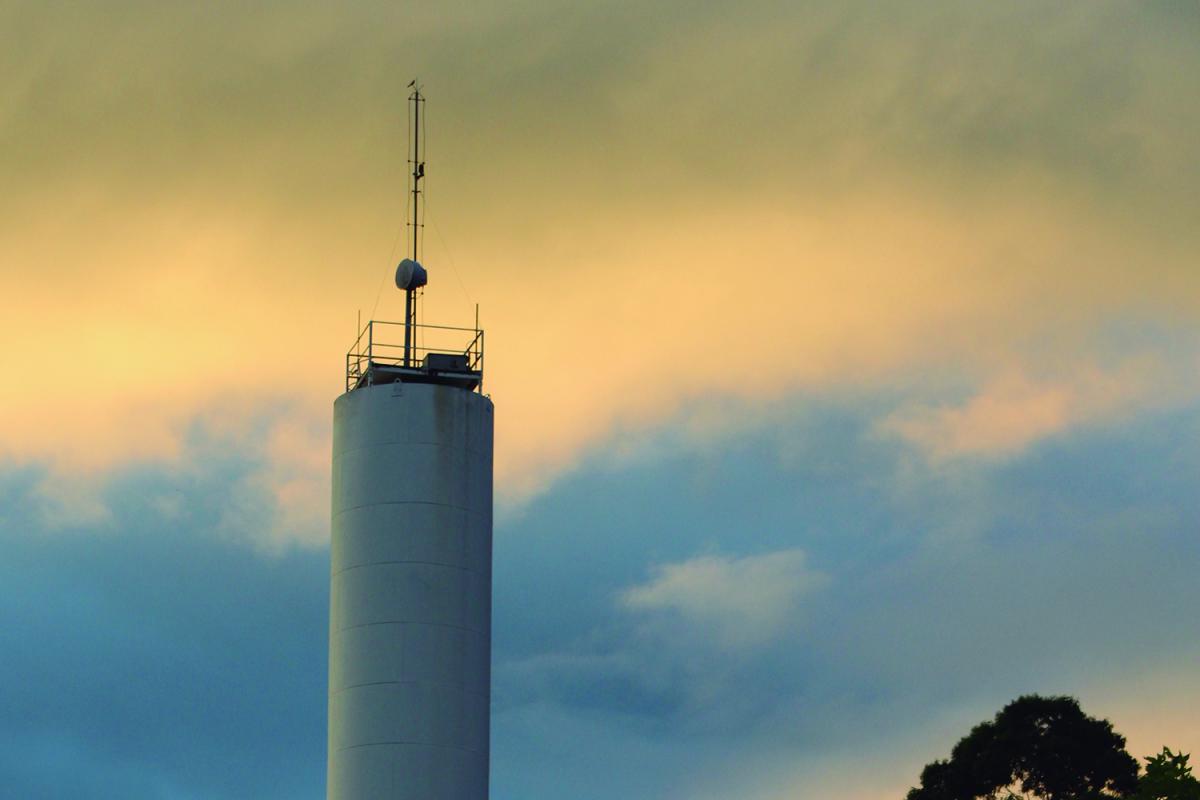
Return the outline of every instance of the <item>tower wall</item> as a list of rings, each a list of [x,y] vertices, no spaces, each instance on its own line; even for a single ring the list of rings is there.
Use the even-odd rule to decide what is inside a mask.
[[[334,413],[331,594],[327,800],[486,800],[488,795],[491,607],[493,406],[490,400],[472,391],[439,384],[395,383],[358,388],[337,398]]]

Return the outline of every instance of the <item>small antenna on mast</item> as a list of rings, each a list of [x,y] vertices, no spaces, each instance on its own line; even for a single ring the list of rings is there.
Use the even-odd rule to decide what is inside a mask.
[[[408,99],[411,106],[411,126],[410,133],[411,155],[409,162],[412,168],[411,175],[411,199],[412,217],[409,223],[412,232],[410,258],[419,262],[419,244],[421,224],[420,211],[421,181],[424,177],[425,169],[421,138],[421,107],[425,100],[416,79],[407,86],[413,90]]]
[[[411,229],[411,257],[403,260],[396,271],[396,285],[406,292],[405,330],[404,347],[404,367],[410,367],[412,363],[413,336],[417,318],[417,311],[414,295],[416,290],[427,284],[427,273],[419,262],[419,250],[421,222],[419,205],[421,192],[420,185],[426,171],[421,144],[421,105],[425,102],[416,79],[407,84],[413,90],[408,99],[411,105],[409,134],[412,147],[410,162],[411,167],[411,196],[412,219],[408,224]]]

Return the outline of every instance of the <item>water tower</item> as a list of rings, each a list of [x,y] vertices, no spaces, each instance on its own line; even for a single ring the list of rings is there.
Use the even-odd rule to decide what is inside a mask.
[[[423,97],[416,85],[410,98],[411,174],[411,255],[396,270],[396,284],[407,296],[404,322],[368,321],[347,356],[346,391],[334,403],[327,800],[484,800],[488,797],[492,538],[493,404],[483,393],[483,334],[480,328],[417,325],[417,300],[428,277],[419,260],[421,187],[424,174],[421,128]]]

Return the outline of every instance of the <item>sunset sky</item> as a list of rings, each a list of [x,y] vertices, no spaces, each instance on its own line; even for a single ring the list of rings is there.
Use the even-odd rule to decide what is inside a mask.
[[[486,390],[497,405],[492,795],[497,800],[898,799],[963,733],[1021,693],[1068,693],[1115,724],[1139,758],[1167,746],[1200,752],[1200,158],[1200,6],[1193,2],[765,2],[282,3],[9,0],[0,13],[0,795],[25,798],[299,799],[324,797],[330,431],[356,318],[401,319],[404,298],[390,283],[404,244],[406,83],[419,76],[428,98],[424,320],[471,325],[477,303],[487,335]]]

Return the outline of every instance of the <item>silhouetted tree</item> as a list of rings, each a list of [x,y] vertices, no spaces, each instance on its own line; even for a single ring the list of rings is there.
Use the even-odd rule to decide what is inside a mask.
[[[1144,758],[1147,763],[1145,774],[1139,779],[1137,790],[1134,796],[1135,800],[1200,800],[1200,781],[1194,777],[1188,764],[1189,755],[1181,753],[1173,753],[1165,746],[1159,755]]]
[[[909,791],[906,800],[1002,800],[1025,797],[1047,800],[1091,800],[1130,796],[1138,786],[1138,764],[1125,749],[1125,738],[1116,733],[1109,722],[1084,715],[1075,698],[1023,696],[1003,708],[992,721],[978,725],[952,749],[950,760],[930,763],[921,773],[921,786]]]

